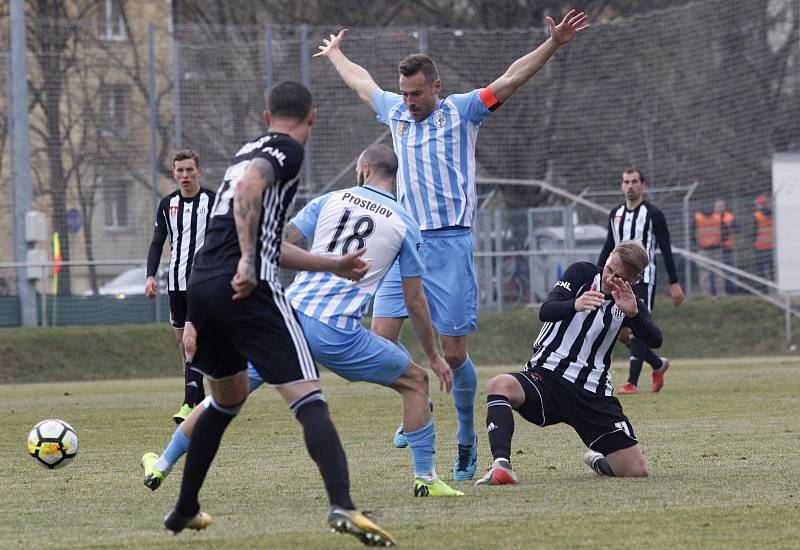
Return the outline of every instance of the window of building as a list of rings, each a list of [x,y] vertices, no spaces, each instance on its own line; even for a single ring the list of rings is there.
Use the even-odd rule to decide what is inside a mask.
[[[120,41],[125,38],[125,28],[123,14],[123,0],[100,0],[98,4],[98,35],[101,40],[107,40]]]
[[[104,135],[120,135],[125,133],[127,128],[128,90],[126,86],[118,85],[102,85],[99,92],[101,109],[100,116],[100,128]]]
[[[107,229],[126,228],[128,224],[128,187],[124,182],[111,180],[106,183],[103,190],[104,194],[105,214],[105,225]]]

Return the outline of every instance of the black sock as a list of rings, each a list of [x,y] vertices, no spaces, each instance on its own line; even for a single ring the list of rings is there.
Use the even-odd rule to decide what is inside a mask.
[[[592,468],[599,474],[614,477],[615,475],[613,471],[608,462],[606,456],[598,459],[592,464]]]
[[[317,465],[324,482],[329,499],[330,504],[349,510],[356,509],[350,497],[350,491],[348,467],[345,453],[334,425],[329,416],[327,406],[320,391],[316,390],[298,400],[290,407],[303,427],[305,442],[308,452]]]
[[[509,399],[505,396],[499,395],[487,395],[487,410],[486,423],[489,442],[491,449],[492,455],[494,459],[502,458],[510,461],[510,450],[514,429],[514,422],[513,413]]]
[[[655,354],[650,348],[645,346],[645,353],[644,360],[651,365],[653,369],[658,369],[663,366],[663,362],[660,357]]]
[[[635,386],[638,385],[638,381],[640,376],[644,358],[648,348],[639,338],[633,338],[631,342],[631,347],[630,366],[628,382]]]
[[[184,472],[179,497],[175,509],[178,515],[185,517],[194,516],[199,510],[198,494],[217,451],[223,434],[228,425],[232,421],[241,405],[227,408],[228,412],[220,411],[213,403],[205,409],[198,419],[192,434],[184,468]]]
[[[184,371],[185,384],[184,389],[184,403],[192,407],[196,406],[199,403],[205,398],[205,394],[203,384],[203,375],[199,372],[191,368],[191,359],[187,359]]]

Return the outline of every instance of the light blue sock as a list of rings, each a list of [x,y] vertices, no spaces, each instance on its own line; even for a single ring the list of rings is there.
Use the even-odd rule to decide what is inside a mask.
[[[463,364],[457,368],[453,370],[453,377],[452,394],[456,409],[458,422],[457,437],[457,443],[463,445],[473,445],[475,440],[474,417],[474,406],[477,390],[477,371],[468,355]]]
[[[413,462],[415,476],[429,475],[435,472],[433,458],[435,451],[435,430],[433,421],[429,420],[427,424],[422,428],[413,432],[404,432],[410,448]]]
[[[188,452],[190,440],[185,436],[179,426],[175,431],[169,444],[160,457],[159,461],[163,460],[168,464],[170,469],[177,463],[180,458]]]

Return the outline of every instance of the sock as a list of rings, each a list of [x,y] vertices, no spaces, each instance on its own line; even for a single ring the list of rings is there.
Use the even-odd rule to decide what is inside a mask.
[[[615,475],[605,456],[594,461],[592,467],[598,474],[607,476],[614,477]]]
[[[157,470],[167,473],[171,470],[180,458],[188,452],[190,441],[184,434],[179,426],[175,431],[170,442],[159,458],[155,465]]]
[[[510,450],[514,429],[514,422],[513,413],[509,399],[505,396],[499,395],[487,395],[487,412],[486,423],[489,442],[493,458],[496,459],[501,458],[510,461]]]
[[[217,451],[224,431],[239,411],[243,403],[234,406],[226,407],[219,405],[212,398],[211,405],[205,409],[198,419],[189,445],[179,497],[175,509],[178,515],[185,517],[194,516],[199,510],[198,494]]]
[[[203,375],[191,368],[191,363],[192,359],[186,359],[186,366],[184,370],[185,385],[184,388],[184,403],[192,407],[203,400],[205,396],[203,384]]]
[[[650,364],[654,370],[663,367],[663,362],[660,357],[655,354],[650,348],[645,346],[645,352],[644,361]]]
[[[474,406],[477,389],[477,372],[468,355],[463,364],[457,368],[453,370],[453,377],[452,394],[457,414],[458,425],[457,434],[457,444],[472,446],[475,441],[474,416]]]
[[[420,477],[429,481],[432,481],[436,479],[433,457],[435,453],[435,429],[433,421],[429,420],[427,424],[422,428],[413,432],[405,432],[406,437],[411,452],[415,477]]]
[[[637,386],[647,348],[647,347],[639,338],[632,338],[630,347],[631,351],[628,382],[636,386]]]
[[[346,457],[334,425],[329,416],[328,409],[322,394],[319,390],[315,390],[294,402],[290,407],[303,428],[306,447],[311,457],[317,465],[326,488],[330,504],[349,510],[356,509],[350,497],[349,475]]]

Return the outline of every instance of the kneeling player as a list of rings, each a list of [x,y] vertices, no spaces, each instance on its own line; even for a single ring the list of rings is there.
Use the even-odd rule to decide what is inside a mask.
[[[488,473],[476,485],[514,484],[519,480],[510,463],[510,450],[514,427],[512,408],[528,421],[542,427],[564,422],[573,427],[589,449],[583,461],[600,475],[646,477],[647,466],[633,429],[618,400],[613,395],[609,372],[613,346],[622,327],[629,327],[648,347],[658,348],[662,341],[660,330],[653,324],[645,304],[637,299],[631,287],[649,262],[644,248],[635,241],[623,241],[613,250],[601,272],[593,263],[581,262],[571,265],[556,284],[540,310],[540,319],[544,324],[533,345],[534,353],[525,371],[499,375],[489,380],[487,388],[487,430],[494,461]]]

